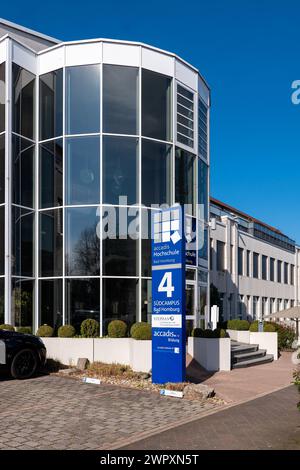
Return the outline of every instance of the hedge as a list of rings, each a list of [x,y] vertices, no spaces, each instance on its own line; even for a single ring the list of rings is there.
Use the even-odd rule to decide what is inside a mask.
[[[81,336],[85,338],[94,338],[99,337],[100,326],[98,321],[94,319],[85,319],[81,324],[80,333],[81,331]]]
[[[131,337],[137,340],[151,340],[152,336],[152,329],[150,324],[146,322],[137,322],[132,325],[130,332]]]
[[[76,332],[75,328],[71,325],[62,325],[64,326],[60,326],[58,330],[58,337],[65,338],[71,338],[75,336]]]
[[[54,333],[54,329],[50,326],[45,324],[39,327],[36,333],[36,336],[43,337],[52,337]]]
[[[8,324],[1,324],[0,327],[0,329],[5,330],[11,331],[15,331],[15,329],[12,325]]]
[[[248,331],[250,326],[250,323],[246,320],[237,319],[227,320],[227,329],[242,331]]]
[[[276,330],[274,326],[271,322],[264,322],[264,326],[263,331],[266,332],[275,332]],[[255,321],[251,323],[250,328],[250,332],[258,332],[258,321]]]
[[[218,328],[214,330],[206,329],[204,330],[200,328],[196,328],[192,330],[192,337],[207,338],[223,338],[227,337],[227,334],[225,330],[223,329]]]
[[[127,329],[127,325],[124,321],[120,320],[112,320],[108,325],[108,336],[111,338],[121,338],[126,337]]]

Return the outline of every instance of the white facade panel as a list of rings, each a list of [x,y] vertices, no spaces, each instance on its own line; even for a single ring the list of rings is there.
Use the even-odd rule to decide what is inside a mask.
[[[134,46],[129,45],[109,43],[103,43],[103,63],[120,65],[135,66],[140,66],[140,47],[133,45]]]
[[[36,55],[32,52],[24,48],[20,45],[17,43],[12,42],[12,61],[23,68],[32,73],[36,75],[37,71]]]
[[[39,75],[44,74],[54,70],[56,70],[63,67],[65,63],[65,48],[66,47],[62,46],[49,51],[38,56],[39,62]]]
[[[178,60],[176,58],[175,72],[175,76],[177,80],[181,82],[195,91],[199,90],[198,89],[198,74],[187,66]]]
[[[0,63],[2,63],[6,61],[7,47],[7,40],[4,40],[0,42]]]
[[[65,66],[71,66],[89,64],[96,64],[102,62],[102,43],[98,42],[93,43],[89,43],[69,45],[65,47]]]
[[[174,77],[174,58],[166,55],[143,47],[142,50],[142,67],[162,74]]]

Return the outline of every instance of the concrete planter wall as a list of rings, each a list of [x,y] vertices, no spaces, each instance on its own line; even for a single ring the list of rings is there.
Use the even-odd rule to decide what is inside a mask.
[[[91,362],[97,361],[110,364],[115,363],[129,365],[134,371],[147,372],[151,369],[151,340],[140,341],[129,338],[98,338],[94,339],[84,338],[42,338],[47,350],[47,357],[59,361],[63,364],[73,366],[77,364],[78,358],[87,358]]]
[[[209,371],[231,371],[231,349],[230,338],[204,338],[188,337],[188,353],[204,368]]]
[[[258,344],[260,350],[261,349],[265,349],[267,352],[267,354],[271,354],[274,356],[274,360],[278,360],[278,334],[275,332],[250,332],[250,344]]]
[[[250,344],[250,332],[248,331],[240,331],[228,329],[226,330],[229,336],[232,340],[244,343],[246,343]]]

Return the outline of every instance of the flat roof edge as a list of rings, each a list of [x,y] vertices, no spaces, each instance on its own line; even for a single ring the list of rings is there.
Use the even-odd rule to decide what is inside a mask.
[[[24,27],[18,24],[2,18],[0,18],[0,23],[15,29],[26,33],[31,35],[45,40],[49,42],[53,42],[53,43],[57,44],[61,43],[61,41],[57,39],[52,37],[36,31],[26,27]]]

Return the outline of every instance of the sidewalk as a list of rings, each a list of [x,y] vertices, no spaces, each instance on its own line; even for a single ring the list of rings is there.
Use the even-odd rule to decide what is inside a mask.
[[[205,384],[213,387],[218,396],[224,400],[229,404],[235,404],[256,398],[283,388],[291,384],[293,371],[296,368],[291,359],[292,353],[287,352],[283,352],[278,360],[271,363],[240,369],[234,369],[229,372],[207,372],[196,363],[190,356],[187,362],[187,370],[190,377],[197,382]]]

